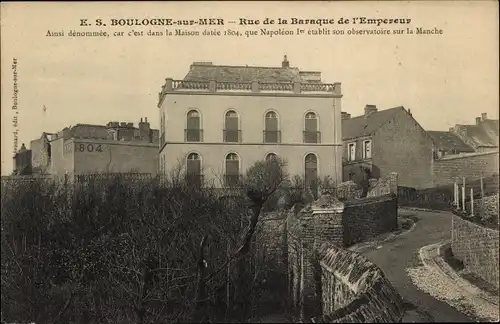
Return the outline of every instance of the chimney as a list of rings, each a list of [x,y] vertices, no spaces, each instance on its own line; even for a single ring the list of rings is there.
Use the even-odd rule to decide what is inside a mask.
[[[411,109],[408,109],[408,113],[411,117],[412,116]]]
[[[141,121],[139,124],[139,134],[140,136],[143,140],[148,139],[150,129],[150,125],[147,121],[147,117],[145,117],[143,122],[141,117]]]
[[[476,125],[479,125],[481,121],[481,117],[476,117],[475,119]]]
[[[351,118],[351,114],[350,114],[346,112],[341,112],[341,119],[344,120],[349,119]]]
[[[365,117],[369,116],[372,113],[374,113],[378,111],[377,107],[375,106],[377,105],[371,105],[367,104],[365,107]]]
[[[481,118],[483,121],[487,119],[487,113],[482,113],[481,116]]]
[[[284,55],[284,59],[282,63],[282,68],[287,68],[291,65],[289,65],[289,60],[288,62],[287,57],[288,56]]]

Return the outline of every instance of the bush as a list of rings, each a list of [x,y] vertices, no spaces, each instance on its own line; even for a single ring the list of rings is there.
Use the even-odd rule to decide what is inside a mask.
[[[250,250],[256,223],[265,204],[287,178],[282,161],[258,162],[243,178],[241,190],[227,192],[210,187],[197,187],[173,177],[160,181],[156,178],[133,181],[130,176],[90,177],[84,181],[66,185],[53,181],[38,179],[28,182],[2,182],[2,215],[1,219],[2,247],[2,279],[1,296],[2,320],[21,322],[52,323],[85,323],[89,321],[108,323],[148,323],[202,320],[221,320],[229,316],[244,315],[240,309],[251,309],[252,300],[259,294],[255,266],[247,266],[256,260]],[[231,313],[233,305],[239,306]]]

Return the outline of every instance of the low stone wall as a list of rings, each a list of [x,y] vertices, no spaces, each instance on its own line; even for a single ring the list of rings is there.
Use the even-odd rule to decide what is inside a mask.
[[[462,261],[465,267],[474,273],[478,275],[487,282],[498,288],[499,284],[499,230],[489,229],[473,223],[453,214],[451,247],[454,257]]]
[[[486,197],[480,199],[474,200],[474,214],[480,215],[482,219],[489,219],[494,217],[498,217],[499,213],[499,194]]]
[[[377,179],[369,179],[369,189],[366,197],[374,197],[387,195],[391,193],[397,194],[398,190],[398,174],[393,172],[386,177],[381,178]]]
[[[381,234],[397,229],[397,214],[398,204],[397,197],[390,193],[385,195],[372,197],[358,200],[346,201],[344,205],[343,222],[343,246],[348,246],[371,239]]]
[[[330,243],[324,243],[320,248],[317,254],[319,265],[318,269],[320,273],[315,276],[321,280],[321,284],[316,287],[320,290],[317,295],[321,295],[321,315],[312,320],[317,323],[392,323],[401,322],[405,312],[401,297],[377,266],[358,253],[342,249]]]
[[[365,241],[378,235],[397,228],[397,196],[392,192],[387,195],[343,202],[332,196],[324,195],[320,199],[298,211],[294,209],[289,214],[287,220],[287,228],[288,260],[290,292],[293,305],[299,307],[302,300],[304,308],[310,308],[313,312],[315,307],[315,285],[313,260],[315,251],[326,241],[342,247],[348,246],[361,241]]]

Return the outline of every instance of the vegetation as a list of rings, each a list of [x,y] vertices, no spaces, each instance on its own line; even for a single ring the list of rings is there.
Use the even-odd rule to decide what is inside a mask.
[[[261,262],[255,249],[255,229],[262,211],[275,209],[278,201],[283,201],[285,206],[314,199],[313,195],[304,190],[300,178],[289,179],[282,160],[274,159],[255,163],[242,178],[240,187],[220,190],[213,187],[191,185],[183,179],[182,172],[176,172],[163,179],[156,178],[137,181],[129,176],[109,176],[91,177],[84,181],[63,184],[44,179],[2,182],[1,253],[1,297],[2,321],[46,323],[149,323],[225,321],[241,321],[252,317],[259,300],[273,282],[273,277],[286,278],[279,270]],[[286,294],[286,283],[279,287],[272,287],[284,298]]]

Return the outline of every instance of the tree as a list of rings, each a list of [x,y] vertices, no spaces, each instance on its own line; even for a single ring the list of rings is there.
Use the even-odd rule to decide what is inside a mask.
[[[250,252],[251,243],[262,210],[265,204],[268,200],[280,187],[288,178],[286,167],[286,162],[282,159],[277,157],[262,161],[258,161],[247,170],[245,175],[241,180],[241,188],[245,194],[249,201],[248,206],[252,213],[248,224],[239,244],[228,257],[227,260],[214,271],[205,276],[206,267],[207,263],[204,248],[207,238],[206,234],[202,239],[200,245],[200,252],[198,262],[197,291],[195,303],[196,307],[192,321],[202,321],[206,319],[201,315],[205,305],[199,301],[207,300],[206,291],[206,283],[217,275],[223,270],[226,269],[229,263],[240,261],[244,257]],[[236,266],[241,270],[242,263],[239,263],[240,267]]]

